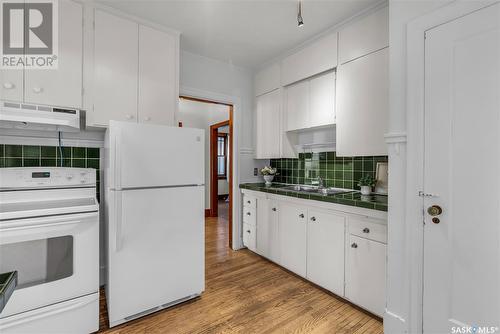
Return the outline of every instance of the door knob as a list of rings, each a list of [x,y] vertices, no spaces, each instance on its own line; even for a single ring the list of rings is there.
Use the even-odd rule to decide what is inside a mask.
[[[314,216],[309,219],[314,222],[316,221],[316,218]]]
[[[431,205],[427,210],[428,214],[433,217],[438,216],[442,213],[442,208],[440,206],[436,205]]]
[[[369,228],[365,228],[361,231],[363,231],[363,233],[369,233],[370,232]]]
[[[300,218],[304,218],[305,217],[304,214],[300,214],[299,217]]]
[[[355,243],[352,243],[351,246],[352,248],[356,248],[359,246]]]
[[[276,208],[272,208],[272,211],[276,212],[278,210]]]

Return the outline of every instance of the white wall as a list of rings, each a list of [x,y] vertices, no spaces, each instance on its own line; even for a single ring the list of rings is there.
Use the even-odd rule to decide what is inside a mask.
[[[205,208],[210,209],[210,191],[211,187],[210,168],[210,126],[212,125],[229,119],[229,107],[224,105],[213,104],[180,99],[179,104],[179,111],[177,115],[177,121],[183,123],[183,127],[205,129]]]
[[[406,167],[406,83],[407,78],[406,67],[406,38],[407,24],[414,19],[447,4],[449,0],[429,0],[425,1],[397,0],[391,0],[389,4],[390,36],[390,108],[388,140],[389,144],[389,181],[388,244],[387,293],[387,312],[384,318],[384,333],[402,333],[409,332],[415,319],[411,319],[410,314],[415,311],[410,308],[410,283],[412,278],[408,245],[407,229],[405,225]]]

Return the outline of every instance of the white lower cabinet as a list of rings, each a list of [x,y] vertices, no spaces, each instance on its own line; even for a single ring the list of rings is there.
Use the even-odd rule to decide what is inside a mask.
[[[244,190],[243,203],[243,244],[249,249],[324,288],[379,316],[383,316],[385,305],[386,248],[387,236],[386,213],[360,208],[353,208],[345,212],[345,206],[338,207],[333,204],[321,203],[309,200],[294,199],[272,194],[265,194]]]
[[[258,227],[257,229],[256,244],[257,253],[262,256],[267,258],[272,261],[278,263],[280,262],[279,232],[278,217],[278,203],[274,200],[262,198],[263,199],[258,199],[257,215]]]
[[[346,219],[344,215],[309,209],[309,219],[307,227],[307,279],[328,290],[340,296],[344,296],[344,255],[345,223]]]
[[[377,315],[382,317],[384,313],[385,303],[385,282],[386,244],[351,234],[349,236],[347,249],[346,280],[345,297],[354,303]]]
[[[307,230],[307,225],[306,221],[307,215],[307,207],[299,206],[282,201],[279,206],[279,237],[281,265],[291,271],[303,277],[306,277],[306,262],[307,240],[306,236]]]

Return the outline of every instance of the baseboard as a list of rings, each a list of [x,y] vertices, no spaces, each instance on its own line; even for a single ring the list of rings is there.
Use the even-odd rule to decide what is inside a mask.
[[[406,322],[404,318],[388,310],[386,310],[383,320],[384,328],[384,333],[389,333],[393,334],[402,333],[408,333],[407,323]]]
[[[205,217],[211,217],[211,210],[209,209],[205,209]]]

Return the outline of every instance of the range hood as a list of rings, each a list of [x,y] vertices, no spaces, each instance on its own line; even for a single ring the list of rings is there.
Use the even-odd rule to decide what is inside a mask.
[[[75,132],[80,132],[80,110],[72,109],[65,109],[53,107],[14,103],[6,102],[2,101],[0,105],[0,128],[9,129],[35,130],[48,131]]]

